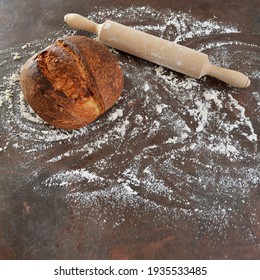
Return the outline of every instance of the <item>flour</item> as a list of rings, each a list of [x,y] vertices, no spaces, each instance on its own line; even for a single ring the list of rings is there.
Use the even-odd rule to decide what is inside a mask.
[[[16,53],[12,53],[12,59],[15,60],[19,60],[21,57],[19,53],[15,52]]]
[[[161,114],[163,111],[163,109],[168,107],[168,105],[166,104],[156,104],[156,107],[155,105],[156,109],[155,107],[156,110],[158,114]]]
[[[9,145],[17,149],[29,166],[40,160],[42,165],[35,168],[32,178],[41,175],[41,183],[34,185],[34,192],[47,197],[58,191],[65,202],[75,204],[74,210],[75,215],[89,209],[90,213],[107,213],[107,218],[113,219],[115,228],[125,221],[128,211],[133,219],[157,225],[161,223],[173,224],[179,219],[198,219],[198,234],[203,232],[199,223],[206,225],[209,232],[218,231],[220,240],[230,226],[231,217],[240,214],[242,199],[250,204],[250,189],[258,187],[260,183],[259,156],[259,141],[255,125],[245,108],[235,99],[236,89],[229,88],[221,89],[217,87],[211,88],[207,86],[207,77],[197,80],[174,72],[158,66],[112,50],[119,61],[127,82],[127,86],[117,104],[93,123],[79,130],[69,131],[51,128],[33,112],[24,99],[19,87],[19,70],[26,59],[58,37],[70,35],[75,32],[65,28],[43,41],[37,41],[0,52],[7,62],[0,65],[6,72],[0,90],[1,125],[7,136],[0,145],[0,154],[7,153]],[[240,30],[234,26],[227,26],[213,20],[200,21],[185,13],[168,10],[156,11],[149,7],[132,7],[123,10],[115,8],[105,9],[88,14],[88,18],[100,23],[110,19],[160,37],[184,44],[187,40],[202,39],[193,47],[208,54],[211,61],[229,68],[240,59],[240,52],[247,57],[244,67],[245,73],[252,77],[259,78],[257,55],[260,51],[258,46],[231,39],[211,42],[211,38],[223,34],[239,34]],[[252,95],[260,105],[259,92],[254,89]],[[252,212],[252,224],[256,224],[256,218]],[[249,230],[248,237],[255,235]],[[211,201],[210,196],[214,197],[215,201]]]
[[[121,109],[116,109],[115,112],[111,113],[109,117],[108,118],[109,121],[115,121],[118,117],[122,117],[123,115],[123,110]]]
[[[143,87],[144,92],[148,92],[150,88],[148,83],[146,81],[144,84],[144,89]]]

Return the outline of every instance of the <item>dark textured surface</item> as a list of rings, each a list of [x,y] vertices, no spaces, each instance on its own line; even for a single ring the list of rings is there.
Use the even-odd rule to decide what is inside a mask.
[[[259,217],[260,197],[260,165],[259,148],[260,142],[259,22],[259,1],[203,1],[129,1],[16,1],[0,1],[0,41],[1,61],[0,72],[3,79],[0,97],[11,94],[11,101],[3,98],[0,113],[0,259],[260,259],[260,221]],[[187,13],[196,21],[206,22],[211,19],[224,26],[234,26],[241,31],[222,34],[213,33],[195,36],[182,41],[184,45],[198,49],[205,45],[216,44],[205,50],[214,61],[244,72],[250,76],[252,84],[248,89],[236,90],[214,79],[208,78],[197,82],[190,88],[186,77],[175,73],[171,79],[171,72],[165,70],[156,75],[154,65],[121,53],[115,53],[125,74],[125,84],[123,96],[114,108],[89,127],[76,132],[67,132],[55,129],[45,124],[31,121],[32,116],[22,114],[22,104],[17,81],[10,83],[9,79],[29,57],[31,52],[41,50],[51,41],[70,31],[63,23],[64,15],[70,12],[77,12],[101,22],[107,17],[132,26],[150,26],[162,25],[167,13]],[[152,16],[152,12],[146,13],[135,21],[131,11],[136,11],[138,6],[147,7],[159,16]],[[173,28],[162,31],[154,29],[149,32],[174,40],[177,35]],[[108,11],[115,9],[121,10],[122,17]],[[21,57],[17,60],[11,59],[17,51]],[[162,109],[155,109],[157,104],[168,104]],[[230,42],[226,47],[218,42]],[[204,120],[202,113],[206,110],[207,114]],[[206,106],[199,111],[200,104]],[[160,131],[155,128],[160,124]],[[178,84],[171,84],[173,80]]]

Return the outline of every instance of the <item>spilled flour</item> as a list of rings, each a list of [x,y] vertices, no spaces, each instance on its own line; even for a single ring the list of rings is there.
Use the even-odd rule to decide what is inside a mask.
[[[21,183],[33,185],[33,191],[43,196],[59,195],[66,203],[72,204],[74,213],[81,213],[88,209],[91,221],[104,227],[108,219],[112,220],[114,227],[119,227],[127,218],[157,225],[164,223],[174,225],[179,219],[197,220],[198,236],[206,232],[217,232],[220,241],[225,237],[230,226],[236,228],[244,218],[247,206],[253,207],[252,194],[260,183],[259,136],[251,116],[260,114],[260,93],[256,89],[250,94],[257,105],[253,114],[248,114],[247,109],[235,98],[240,91],[218,83],[213,87],[208,86],[209,78],[198,80],[178,74],[161,67],[112,50],[117,57],[125,75],[125,90],[116,105],[91,125],[76,131],[67,131],[55,129],[47,125],[33,113],[24,100],[19,88],[19,70],[22,64],[35,52],[40,50],[58,37],[74,33],[65,26],[62,30],[52,35],[52,39],[31,42],[25,45],[1,51],[1,64],[0,69],[5,70],[0,90],[1,130],[5,132],[1,137],[0,154],[18,153],[23,162],[21,168],[32,176]],[[225,67],[236,68],[243,52],[243,72],[256,80],[259,76],[259,46],[248,44],[239,40],[240,31],[237,27],[224,25],[214,20],[200,21],[187,14],[169,10],[157,11],[147,7],[134,7],[126,9],[107,9],[88,15],[90,19],[100,22],[110,19],[163,38],[181,43],[194,42],[192,47],[208,54],[212,62]],[[252,212],[249,218],[251,225],[245,235],[245,239],[255,239],[255,227],[260,226],[256,213]],[[97,214],[102,216],[103,220],[95,221]]]

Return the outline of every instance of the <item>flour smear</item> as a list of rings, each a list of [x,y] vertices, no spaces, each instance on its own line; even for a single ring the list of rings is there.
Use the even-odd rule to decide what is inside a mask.
[[[105,225],[108,218],[113,221],[114,227],[119,227],[126,218],[159,225],[163,223],[173,224],[180,219],[198,220],[198,235],[205,231],[210,232],[217,231],[220,239],[225,238],[228,229],[233,226],[230,221],[236,217],[237,224],[242,219],[247,205],[251,205],[251,191],[259,187],[260,179],[258,136],[255,127],[243,106],[234,98],[234,94],[240,92],[230,87],[224,89],[207,87],[207,78],[198,80],[178,74],[161,67],[112,50],[117,57],[124,73],[127,88],[115,106],[91,125],[76,131],[67,131],[55,129],[46,124],[34,114],[25,101],[19,87],[19,73],[21,65],[33,54],[52,42],[55,38],[73,34],[65,25],[63,29],[45,40],[32,42],[1,51],[1,68],[5,70],[0,94],[1,126],[5,133],[0,144],[0,154],[8,153],[11,147],[23,158],[29,171],[34,162],[42,162],[31,171],[31,181],[41,175],[41,182],[34,185],[34,192],[47,197],[57,192],[65,202],[73,205],[74,215],[89,210],[89,220],[98,213],[106,218],[95,223]],[[100,23],[107,18],[166,39],[183,44],[194,41],[194,48],[209,54],[211,61],[225,67],[231,67],[240,59],[241,51],[246,58],[243,72],[253,78],[259,78],[259,60],[259,46],[251,45],[223,34],[241,34],[237,26],[227,26],[215,20],[200,21],[185,13],[166,10],[157,11],[149,7],[132,7],[127,9],[111,8],[89,14],[88,18]],[[259,92],[255,91],[251,93],[258,106],[255,111],[259,115],[260,96]],[[253,228],[260,224],[255,213],[251,213],[250,220]],[[245,238],[250,239],[255,238],[254,229],[249,229]]]

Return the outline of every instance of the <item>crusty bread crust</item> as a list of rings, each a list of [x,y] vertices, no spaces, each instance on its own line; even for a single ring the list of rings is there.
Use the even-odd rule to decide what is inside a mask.
[[[29,59],[22,67],[20,77],[20,84],[26,100],[35,112],[44,120],[55,127],[67,129],[78,129],[90,123],[112,106],[118,100],[123,88],[123,76],[122,71],[118,64],[116,59],[106,47],[100,43],[84,36],[71,36],[64,39],[59,39],[53,44]]]

